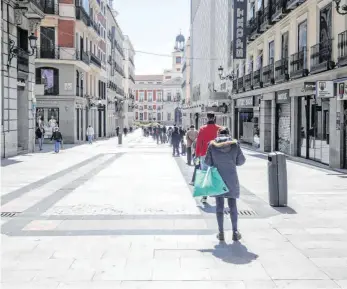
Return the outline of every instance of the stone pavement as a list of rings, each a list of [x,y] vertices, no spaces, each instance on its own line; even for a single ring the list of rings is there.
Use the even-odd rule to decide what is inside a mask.
[[[219,244],[215,238],[216,228],[213,199],[209,199],[208,205],[203,206],[191,197],[192,189],[188,184],[194,168],[186,166],[184,158],[173,158],[167,145],[156,145],[151,138],[143,138],[139,130],[125,138],[124,144],[119,146],[116,139],[100,141],[92,145],[82,145],[63,150],[59,155],[47,152],[20,156],[5,161],[1,174],[2,213],[17,213],[11,217],[2,217],[1,288],[29,289],[34,288],[132,289],[187,288],[193,289],[240,288],[347,288],[347,176],[334,172],[288,161],[289,208],[271,208],[267,202],[267,163],[265,155],[245,150],[247,161],[239,170],[242,197],[239,202],[240,229],[243,235],[241,242],[231,242],[230,223],[226,218],[226,244]]]

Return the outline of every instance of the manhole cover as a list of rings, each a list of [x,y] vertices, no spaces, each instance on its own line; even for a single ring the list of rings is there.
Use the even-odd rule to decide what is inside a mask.
[[[16,216],[17,215],[21,213],[17,212],[1,212],[1,217],[6,218],[11,218]]]

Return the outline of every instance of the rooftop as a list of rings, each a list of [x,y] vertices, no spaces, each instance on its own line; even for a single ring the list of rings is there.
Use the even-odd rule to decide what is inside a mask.
[[[163,75],[135,75],[135,81],[162,81],[163,79]]]

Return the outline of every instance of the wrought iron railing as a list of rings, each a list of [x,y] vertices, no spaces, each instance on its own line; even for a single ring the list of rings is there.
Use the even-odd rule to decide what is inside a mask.
[[[252,80],[253,72],[250,73],[246,75],[245,74],[244,81],[244,87],[246,91],[251,90],[253,89]]]
[[[271,8],[272,12],[272,20],[276,20],[275,19],[280,17],[282,14],[286,13],[287,1],[288,0],[273,0]]]
[[[101,61],[98,57],[93,54],[91,54],[90,59],[91,63],[92,63],[97,66],[101,68]]]
[[[307,52],[306,48],[303,48],[302,50],[298,52],[291,55],[290,58],[290,76],[291,78],[296,77],[305,76],[308,74],[307,63]]]
[[[238,79],[234,79],[233,82],[232,87],[232,91],[233,93],[237,93],[238,91]]]
[[[37,47],[36,52],[36,58],[41,59],[61,59],[60,56],[60,47],[53,47],[55,48],[47,47]]]
[[[253,76],[253,87],[254,89],[263,87],[262,70],[263,69],[259,69],[259,70],[254,71]]]
[[[238,91],[237,89],[238,93],[245,91],[244,90],[244,85],[243,83],[244,79],[242,75],[241,77],[239,77],[237,81],[238,85],[237,88],[238,86]]]
[[[289,76],[288,67],[288,57],[285,57],[275,62],[275,82],[280,82],[288,80]]]
[[[271,1],[270,4],[263,9],[259,11],[260,25],[261,30],[266,30],[268,26],[272,23],[271,20],[271,11],[272,13],[271,6]]]
[[[274,83],[274,65],[273,61],[270,61],[270,64],[266,66],[263,67],[263,81],[264,85],[270,85]]]
[[[124,71],[120,65],[116,62],[114,62],[115,66],[114,67],[117,72],[123,77],[125,77]]]
[[[45,14],[52,14],[59,15],[59,4],[54,2],[55,1],[41,0],[40,1],[41,5]]]
[[[330,38],[329,40],[321,42],[311,47],[310,63],[311,65],[310,69],[311,73],[323,71],[321,70],[327,70],[332,68],[330,63],[332,62],[332,41]]]
[[[28,73],[29,71],[29,53],[26,51],[20,48],[18,48],[17,57],[17,70]]]
[[[254,40],[257,35],[260,34],[260,19],[258,15],[248,21],[248,40]]]

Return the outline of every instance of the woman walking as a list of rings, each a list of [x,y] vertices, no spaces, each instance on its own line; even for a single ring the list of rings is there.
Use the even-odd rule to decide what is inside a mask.
[[[220,241],[224,241],[224,202],[226,198],[230,209],[230,214],[233,233],[232,238],[235,242],[241,239],[241,235],[238,230],[238,215],[236,199],[240,197],[240,189],[236,166],[242,166],[245,162],[245,158],[238,142],[229,136],[229,132],[227,128],[221,128],[216,139],[210,142],[207,152],[205,161],[206,165],[215,167],[225,183],[229,192],[221,195],[216,196],[216,214],[219,232],[217,237]]]

